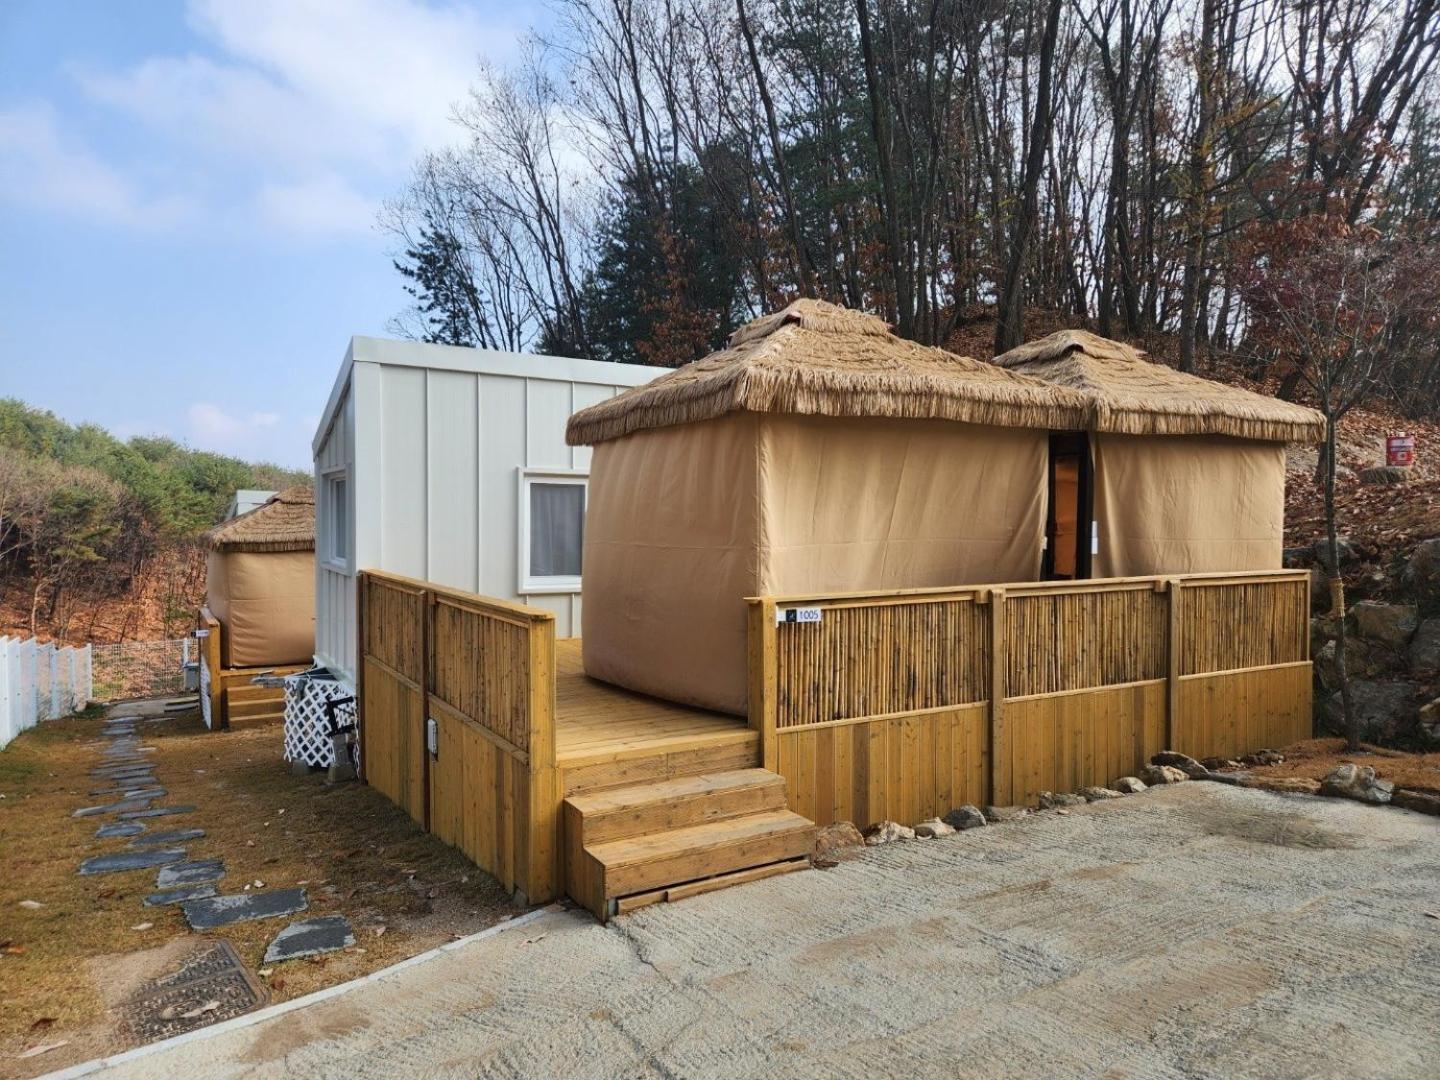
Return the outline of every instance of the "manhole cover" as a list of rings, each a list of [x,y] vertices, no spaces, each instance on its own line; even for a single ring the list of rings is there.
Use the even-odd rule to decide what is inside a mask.
[[[149,983],[119,1008],[123,1019],[137,1040],[149,1042],[171,1037],[249,1012],[265,1004],[268,999],[266,992],[245,967],[231,945],[225,941],[213,941],[195,949],[176,970]]]

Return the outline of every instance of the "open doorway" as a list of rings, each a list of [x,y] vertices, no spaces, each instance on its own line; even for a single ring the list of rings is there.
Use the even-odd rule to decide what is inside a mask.
[[[1091,537],[1093,526],[1093,482],[1087,433],[1052,433],[1049,441],[1048,502],[1045,551],[1042,563],[1042,576],[1047,580],[1087,579],[1091,574]]]

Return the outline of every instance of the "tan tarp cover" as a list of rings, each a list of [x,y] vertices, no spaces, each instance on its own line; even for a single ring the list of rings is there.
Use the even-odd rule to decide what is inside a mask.
[[[310,663],[314,653],[315,575],[313,551],[275,552],[228,552],[211,550],[207,566],[207,605],[222,627],[221,662],[227,669]]]
[[[1038,575],[1044,524],[1048,434],[1043,431],[979,426],[945,421],[848,419],[739,413],[695,424],[645,430],[594,447],[587,511],[582,626],[585,669],[594,677],[667,699],[743,715],[746,710],[746,596],[1032,580]]]
[[[1096,479],[1094,514],[1099,529],[1099,549],[1092,568],[1093,577],[1120,577],[1175,573],[1279,569],[1282,563],[1285,468],[1284,444],[1212,436],[1132,436],[1103,434],[1093,436]]]

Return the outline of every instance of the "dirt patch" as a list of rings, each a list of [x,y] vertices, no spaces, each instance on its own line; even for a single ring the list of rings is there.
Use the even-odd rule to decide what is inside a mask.
[[[275,965],[262,981],[276,1003],[357,977],[520,913],[498,883],[454,850],[419,830],[409,818],[372,789],[357,783],[326,785],[322,774],[296,778],[281,758],[282,732],[276,725],[222,733],[208,732],[194,713],[136,723],[141,742],[151,746],[157,782],[169,791],[156,805],[195,804],[196,812],[153,824],[153,829],[203,827],[207,836],[185,844],[192,858],[224,858],[227,871],[221,892],[302,886],[309,893],[309,915],[344,914],[354,926],[357,945],[342,952]],[[166,958],[193,938],[178,907],[145,908],[140,901],[155,888],[154,871],[78,877],[75,868],[86,857],[124,849],[125,839],[96,839],[97,818],[71,818],[73,809],[95,803],[89,771],[101,763],[98,714],[47,723],[16,739],[0,757],[0,842],[7,872],[0,881],[0,1075],[33,1075],[131,1045],[114,1009],[142,983],[163,973]],[[237,924],[219,931],[253,972],[261,969],[264,948],[288,919]],[[34,1045],[63,1041],[68,1044],[40,1057],[18,1061],[15,1055]],[[27,899],[43,906],[19,907]]]
[[[1303,816],[1276,817],[1262,817],[1222,805],[1200,803],[1189,808],[1188,814],[1206,834],[1279,847],[1340,850],[1356,848],[1359,838],[1327,828]]]
[[[1401,787],[1430,792],[1440,795],[1440,752],[1424,753],[1410,753],[1367,745],[1354,752],[1346,751],[1344,740],[1339,738],[1320,738],[1306,741],[1284,748],[1285,761],[1280,765],[1255,767],[1252,771],[1257,775],[1303,777],[1319,780],[1343,763],[1373,766],[1379,776]]]

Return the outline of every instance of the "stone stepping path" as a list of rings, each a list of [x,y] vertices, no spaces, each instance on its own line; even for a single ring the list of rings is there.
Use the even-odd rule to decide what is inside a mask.
[[[147,828],[142,822],[117,822],[106,823],[99,827],[94,835],[98,838],[132,837],[144,832]]]
[[[137,848],[169,845],[182,843],[202,838],[206,835],[204,830],[199,828],[189,828],[155,833],[132,840],[127,846],[131,848]],[[143,832],[144,826],[136,822],[119,824],[138,825]]]
[[[206,859],[163,866],[157,875],[156,886],[159,889],[217,882],[226,875],[222,859]]]
[[[125,813],[145,810],[150,806],[151,798],[135,798],[108,804],[81,808],[74,811],[71,816],[79,818],[112,813]]]
[[[304,887],[296,887],[264,892],[255,892],[218,896],[186,902],[183,911],[192,929],[198,931],[214,929],[239,922],[278,917],[297,913],[309,907]]]
[[[154,893],[145,897],[142,903],[146,906],[159,906],[184,903],[193,900],[208,898],[216,895],[217,890],[215,884],[198,884]]]
[[[121,812],[118,817],[125,820],[162,817],[193,812],[196,808],[192,805],[174,806],[143,809]]]
[[[186,852],[182,849],[158,849],[160,850],[125,851],[92,857],[81,863],[77,873],[83,876],[154,868],[180,862],[186,858]]]
[[[267,948],[262,962],[268,964],[336,951],[355,945],[356,941],[353,930],[344,915],[330,915],[293,923],[280,932]]]

